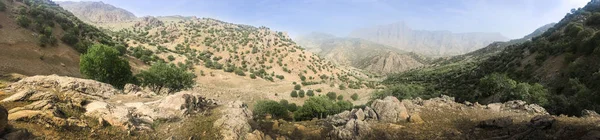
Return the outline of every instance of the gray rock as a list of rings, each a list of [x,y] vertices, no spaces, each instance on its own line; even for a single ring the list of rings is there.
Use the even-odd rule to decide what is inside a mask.
[[[375,111],[371,108],[367,106],[364,111],[366,112],[366,117],[367,119],[371,119],[378,120],[378,117]]]
[[[377,115],[380,121],[387,122],[395,123],[398,122],[405,122],[408,117],[408,113],[406,108],[397,98],[390,96],[389,96],[380,101],[379,99],[374,101],[371,106]]]
[[[365,114],[362,109],[358,109],[358,111],[357,111],[353,114],[354,118],[360,121],[366,120],[365,119]]]
[[[582,117],[587,117],[596,118],[600,117],[600,115],[596,112],[592,110],[582,110]]]
[[[246,134],[250,132],[251,127],[247,120],[252,120],[252,112],[248,109],[246,105],[240,101],[229,102],[229,103],[225,105],[225,108],[221,110],[222,114],[223,114],[221,118],[215,121],[213,125],[214,127],[221,128],[221,134],[224,140],[235,140],[242,139]]]
[[[373,132],[372,131],[372,130],[367,122],[354,119],[348,121],[345,125],[337,127],[335,125],[334,128],[330,133],[330,135],[337,138],[338,139],[346,140],[361,139],[361,137],[368,135]]]

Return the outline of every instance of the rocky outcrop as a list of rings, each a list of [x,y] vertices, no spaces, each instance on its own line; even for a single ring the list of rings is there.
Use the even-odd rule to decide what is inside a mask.
[[[517,111],[530,113],[534,114],[543,115],[549,114],[544,108],[536,104],[528,104],[524,101],[520,100],[513,100],[515,101],[510,101],[503,103],[496,103],[488,104],[486,108],[491,110],[494,111],[500,112],[501,111]]]
[[[331,136],[338,139],[347,140],[360,139],[364,136],[370,134],[372,131],[369,125],[366,121],[362,121],[355,119],[351,119],[345,123],[345,125],[337,127],[333,125],[333,129],[330,133],[330,137]]]
[[[137,22],[134,26],[137,27],[154,27],[163,26],[164,24],[163,22],[156,18],[151,16],[145,16],[147,17],[143,17],[142,20]]]
[[[47,96],[53,96],[48,92],[55,91],[75,99],[92,99],[99,100],[106,99],[116,94],[120,94],[122,92],[114,88],[111,85],[92,80],[58,76],[56,75],[51,75],[49,76],[38,76],[28,77],[23,79],[18,82],[9,85],[6,89],[9,92],[13,92],[18,93],[10,97],[3,100],[2,102],[23,101],[34,101],[41,98],[51,98]],[[34,95],[39,94],[41,95]]]
[[[374,101],[371,106],[377,115],[380,121],[394,123],[400,122],[404,122],[409,117],[408,114],[407,110],[403,103],[398,100],[397,98],[390,96],[389,96],[381,100],[379,99]]]
[[[247,134],[251,131],[251,127],[248,121],[252,119],[252,112],[248,109],[246,105],[240,101],[234,101],[226,104],[224,108],[221,111],[222,117],[216,121],[213,126],[221,131],[221,135],[222,135],[224,140],[233,140],[244,139]]]
[[[91,80],[58,76],[54,75],[50,76],[37,76],[25,78],[8,86],[7,91],[15,93],[11,96],[1,101],[4,102],[33,102],[29,104],[21,107],[15,107],[9,111],[8,120],[15,121],[23,121],[41,124],[48,126],[61,127],[69,126],[84,127],[88,126],[80,116],[67,116],[65,112],[77,112],[92,118],[97,118],[100,124],[106,124],[127,130],[151,130],[154,120],[172,120],[184,117],[189,114],[196,113],[217,105],[217,101],[204,98],[193,92],[179,92],[153,101],[139,102],[132,101],[123,103],[121,101],[117,102],[111,102],[107,100],[117,94],[123,93],[107,84]],[[139,90],[139,87],[128,85],[127,93],[136,93],[145,92],[144,90]],[[139,95],[132,94],[134,98]]]
[[[130,95],[134,95],[138,97],[149,98],[153,96],[156,96],[157,94],[147,88],[143,88],[137,85],[131,84],[126,84],[124,87],[123,92],[126,94]],[[161,95],[165,95],[166,93],[165,94],[161,94]]]

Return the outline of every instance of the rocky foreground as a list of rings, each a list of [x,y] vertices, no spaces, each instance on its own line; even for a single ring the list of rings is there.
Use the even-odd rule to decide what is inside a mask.
[[[237,101],[221,104],[217,100],[205,99],[204,94],[185,91],[167,95],[161,93],[157,94],[135,85],[127,85],[124,90],[115,89],[110,85],[90,80],[56,76],[30,76],[7,86],[2,94],[1,104],[5,107],[0,108],[0,130],[3,139],[141,139],[226,139],[230,140],[243,139],[259,140],[280,139],[600,139],[600,115],[592,111],[584,111],[582,118],[550,115],[540,106],[519,101],[481,105],[477,103],[456,103],[452,97],[444,96],[427,100],[416,99],[400,101],[392,96],[381,100],[376,100],[369,106],[362,107],[324,118],[298,122],[265,118],[255,118],[245,103]]]

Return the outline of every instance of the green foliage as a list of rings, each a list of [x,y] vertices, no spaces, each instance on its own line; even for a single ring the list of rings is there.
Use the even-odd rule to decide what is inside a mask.
[[[331,100],[335,100],[337,98],[337,94],[334,92],[329,92],[325,95]]]
[[[340,90],[345,90],[346,88],[346,86],[342,84],[340,84],[339,87]]]
[[[80,72],[87,78],[102,82],[108,83],[118,88],[123,88],[125,84],[133,80],[131,69],[129,64],[127,60],[120,58],[119,52],[115,49],[104,45],[96,44],[91,47],[88,53],[81,55],[80,60]]]
[[[351,99],[355,101],[358,100],[358,96],[359,97],[357,93],[353,93],[355,94],[351,95]]]
[[[253,112],[256,117],[257,115],[257,118],[263,118],[268,114],[272,115],[273,118],[287,118],[287,112],[288,108],[285,106],[275,101],[269,100],[260,100],[262,101],[258,101],[255,103]]]
[[[301,85],[295,85],[294,88],[294,90],[300,90],[301,89]]]
[[[320,93],[321,91],[322,93],[322,89],[318,88],[320,89],[316,89],[315,91]]]
[[[304,105],[294,112],[294,118],[297,120],[309,120],[313,118],[323,118],[327,116],[327,115],[331,115],[339,113],[345,110],[349,110],[353,107],[352,103],[346,101],[342,101],[334,102],[334,100],[330,100],[325,97],[310,97],[309,99],[304,102]]]
[[[303,90],[299,90],[298,94],[300,98],[304,98],[305,96],[305,91]]]
[[[312,90],[307,90],[307,91],[306,95],[310,97],[314,96],[314,91]]]
[[[4,1],[0,1],[0,11],[5,11],[6,9],[6,5],[2,2]]]
[[[31,20],[27,17],[22,15],[18,15],[20,16],[17,16],[16,20],[17,24],[21,26],[21,27],[28,28],[31,23]]]
[[[337,100],[341,100],[340,101],[344,99],[344,96],[343,95],[339,95],[337,98]]]
[[[292,91],[290,94],[290,96],[294,98],[298,97],[298,95],[297,91],[293,90],[295,91]]]
[[[175,59],[176,58],[172,55],[170,55],[167,57],[169,61],[174,61]]]
[[[250,78],[252,79],[256,79],[256,75],[252,73],[251,75],[250,73]]]
[[[61,39],[63,42],[67,44],[72,46],[76,45],[79,41],[78,38],[78,34],[73,30],[68,30],[70,31],[66,31],[66,32]]]
[[[171,93],[179,91],[190,88],[195,84],[194,77],[196,76],[192,73],[186,72],[186,70],[178,67],[172,64],[170,65],[162,62],[158,62],[153,65],[146,71],[142,71],[137,76],[139,79],[142,86],[149,87],[153,92],[160,93],[164,88],[168,89],[167,93]]]

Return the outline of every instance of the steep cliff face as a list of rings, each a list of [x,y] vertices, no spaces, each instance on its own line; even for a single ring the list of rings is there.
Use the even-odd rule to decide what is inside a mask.
[[[126,10],[119,8],[113,6],[102,2],[84,2],[86,1],[76,2],[67,1],[65,2],[57,2],[60,6],[72,13],[78,18],[88,22],[97,23],[107,23],[127,21],[135,20],[137,17],[132,13]]]
[[[443,56],[458,55],[473,51],[482,48],[495,41],[502,41],[507,40],[507,38],[498,33],[454,33],[447,31],[436,31],[414,30],[409,27],[404,23],[398,23],[394,24],[384,25],[359,29],[350,33],[349,37],[360,38],[397,48],[403,50],[431,56]]]

